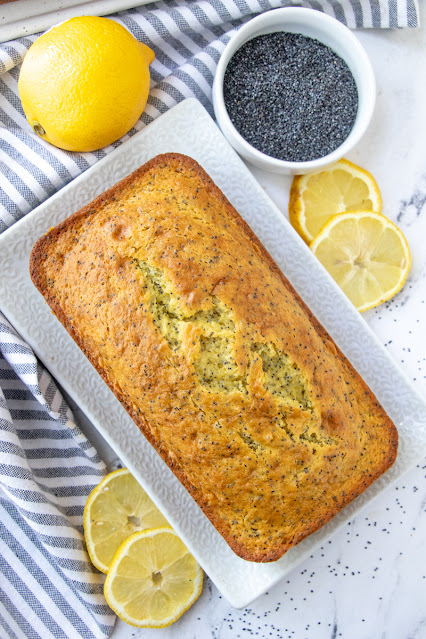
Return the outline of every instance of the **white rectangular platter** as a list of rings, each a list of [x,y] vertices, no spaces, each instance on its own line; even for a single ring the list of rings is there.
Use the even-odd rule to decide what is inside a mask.
[[[174,107],[80,176],[0,236],[0,307],[9,320],[33,348],[38,356],[81,408],[156,503],[226,599],[235,607],[244,607],[281,579],[389,485],[426,453],[426,404],[414,390],[361,317],[264,192],[247,168],[226,141],[199,101],[191,98]],[[390,470],[325,526],[298,545],[277,562],[265,564],[247,562],[236,556],[147,441],[56,318],[30,280],[28,264],[32,246],[41,235],[152,157],[162,152],[180,152],[189,155],[201,164],[248,223],[305,301],[363,377],[398,427],[400,438],[400,447],[396,463]]]

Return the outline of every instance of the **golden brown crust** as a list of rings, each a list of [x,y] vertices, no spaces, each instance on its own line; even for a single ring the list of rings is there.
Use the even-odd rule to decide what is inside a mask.
[[[32,279],[60,320],[152,444],[233,549],[240,557],[252,561],[274,561],[306,536],[317,530],[384,472],[397,457],[397,430],[363,381],[288,282],[261,243],[202,168],[190,157],[169,153],[153,159],[42,237],[32,251],[30,267]]]

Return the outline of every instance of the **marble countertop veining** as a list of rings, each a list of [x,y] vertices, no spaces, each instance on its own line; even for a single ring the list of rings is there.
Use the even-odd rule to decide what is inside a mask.
[[[307,559],[286,578],[244,610],[233,609],[206,577],[201,598],[180,620],[168,628],[159,630],[137,629],[118,621],[111,639],[233,639],[251,637],[268,639],[426,639],[426,451],[424,459]],[[370,56],[375,70],[377,83],[377,104],[374,117],[366,136],[348,158],[370,170],[377,179],[383,198],[383,212],[401,227],[410,244],[413,260],[411,272],[403,289],[392,301],[364,314],[364,318],[419,392],[426,397],[426,46],[425,28],[396,31],[364,31],[357,34]],[[253,173],[271,198],[286,216],[290,178],[269,174],[253,169]],[[116,464],[115,455],[75,407],[76,416],[111,468]]]

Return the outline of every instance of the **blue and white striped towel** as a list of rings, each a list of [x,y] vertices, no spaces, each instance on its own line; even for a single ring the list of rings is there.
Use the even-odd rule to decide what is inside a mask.
[[[87,559],[82,532],[82,514],[87,495],[105,474],[105,466],[92,446],[73,422],[72,415],[48,372],[39,364],[31,350],[19,337],[11,325],[0,315],[0,584],[0,636],[13,638],[68,639],[76,637],[97,638],[108,636],[116,619],[103,599],[103,578]]]
[[[85,551],[82,530],[83,507],[90,490],[106,472],[103,462],[77,427],[53,380],[7,321],[0,315],[0,572],[0,636],[12,639],[53,638],[76,639],[109,636],[115,619],[102,597],[103,576],[92,568]],[[93,153],[77,154],[63,151],[47,144],[32,132],[22,112],[17,86],[20,62],[37,36],[23,37],[0,46],[0,233],[158,116],[185,98],[195,96],[211,112],[211,88],[215,69],[222,50],[235,29],[258,13],[282,6],[304,6],[327,12],[352,28],[418,26],[418,0],[314,0],[302,2],[282,0],[166,0],[121,13],[113,17],[154,50],[157,57],[151,67],[152,83],[148,105],[141,119],[131,131],[114,145]]]
[[[150,68],[152,80],[151,92],[146,110],[134,128],[117,143],[96,152],[80,154],[66,152],[49,145],[35,135],[27,123],[21,107],[17,85],[20,65],[28,49],[37,36],[23,37],[0,46],[0,120],[4,126],[0,130],[0,172],[2,176],[0,210],[0,233],[6,228],[88,168],[151,121],[185,98],[195,96],[212,114],[211,87],[216,66],[221,53],[233,32],[241,23],[266,10],[284,6],[304,6],[325,11],[352,28],[418,26],[418,0],[307,0],[303,2],[288,0],[166,0],[124,12],[114,17],[155,51],[156,57]]]

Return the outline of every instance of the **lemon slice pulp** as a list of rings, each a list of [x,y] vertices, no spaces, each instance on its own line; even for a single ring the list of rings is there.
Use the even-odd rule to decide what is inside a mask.
[[[101,571],[106,573],[118,548],[130,535],[139,530],[168,525],[167,521],[142,488],[127,469],[121,469],[107,475],[101,483],[93,489],[86,503],[83,517],[84,531],[88,553],[93,564]]]
[[[377,212],[381,211],[382,201],[380,191],[374,178],[369,172],[347,160],[342,159],[328,168],[311,174],[296,176],[293,180],[290,192],[289,207],[289,214],[290,222],[306,242],[310,243],[330,217],[341,212],[360,210],[371,210]]]
[[[407,241],[400,229],[384,215],[371,211],[354,211],[335,215],[326,223],[310,245],[313,252],[360,312],[374,307],[389,299],[401,289],[405,281],[411,265],[411,256]]]
[[[104,593],[108,604],[121,619],[132,626],[158,628],[167,626],[174,622],[191,606],[201,593],[203,578],[202,569],[170,526],[154,529],[137,532],[132,535],[121,545],[112,562],[104,586]]]

